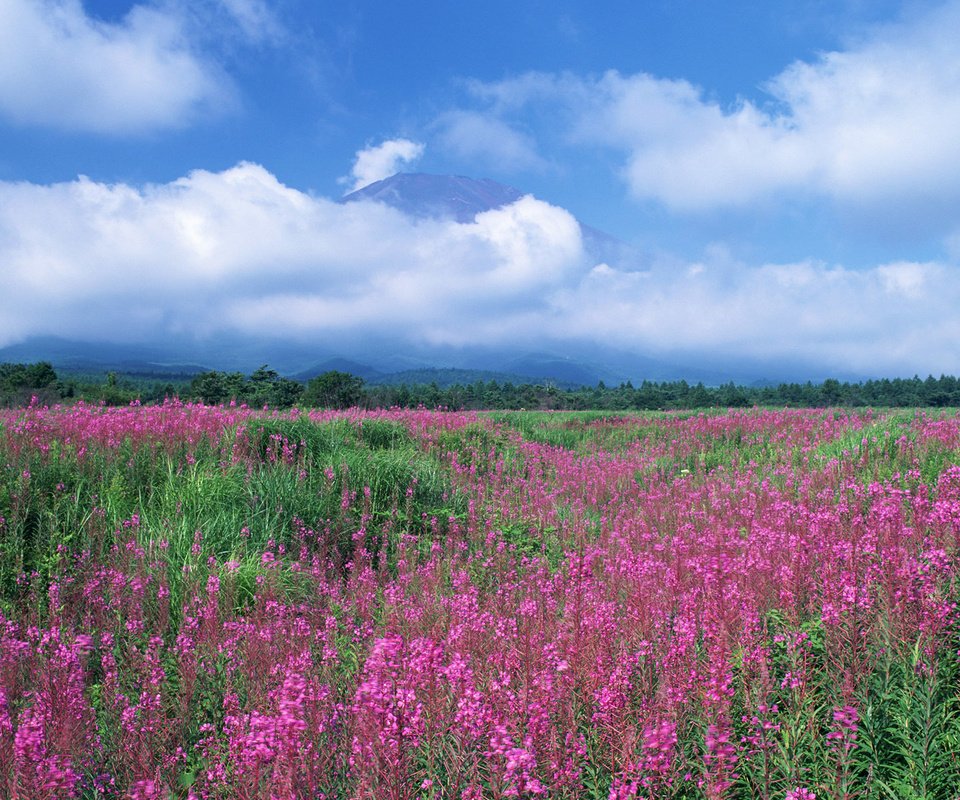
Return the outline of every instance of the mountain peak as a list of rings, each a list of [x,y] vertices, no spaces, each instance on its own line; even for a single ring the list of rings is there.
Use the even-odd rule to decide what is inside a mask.
[[[421,173],[398,173],[390,177],[370,184],[346,195],[340,201],[345,203],[361,200],[370,200],[382,202],[414,217],[431,217],[452,218],[461,223],[472,222],[479,213],[511,204],[525,195],[522,191],[489,179],[477,179],[456,175],[436,175]]]
[[[476,179],[459,175],[439,175],[420,173],[398,173],[387,178],[370,184],[344,196],[339,202],[344,203],[365,200],[384,203],[412,217],[452,219],[460,223],[472,223],[478,214],[505,206],[515,202],[527,194],[511,186],[489,179]],[[641,259],[634,249],[617,239],[578,220],[586,251],[595,263],[605,262],[614,265],[636,266]]]

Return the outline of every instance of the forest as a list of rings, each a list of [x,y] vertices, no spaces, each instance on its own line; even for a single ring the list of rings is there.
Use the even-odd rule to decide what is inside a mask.
[[[111,372],[104,375],[59,375],[49,362],[30,364],[0,364],[0,407],[17,407],[33,402],[46,405],[82,401],[115,406],[133,403],[156,404],[170,398],[215,405],[234,403],[255,408],[313,407],[318,408],[445,408],[451,410],[647,410],[766,407],[816,408],[821,407],[960,407],[960,380],[954,376],[873,379],[860,382],[842,382],[835,379],[762,385],[739,385],[731,382],[717,386],[679,381],[624,383],[612,387],[600,382],[594,387],[562,387],[548,381],[533,383],[487,381],[441,386],[435,382],[392,385],[367,384],[359,377],[340,371],[327,371],[303,383],[285,376],[264,365],[248,375],[239,372],[209,371],[194,375],[146,376]]]

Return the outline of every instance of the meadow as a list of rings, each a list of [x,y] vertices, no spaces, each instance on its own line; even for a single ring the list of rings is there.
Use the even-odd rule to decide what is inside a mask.
[[[954,800],[960,791],[960,678],[957,561],[960,538],[960,417],[949,411],[750,410],[670,413],[441,412],[428,410],[275,412],[168,402],[162,405],[39,407],[0,411],[0,797],[16,800],[119,798],[177,800],[620,798],[916,798]]]

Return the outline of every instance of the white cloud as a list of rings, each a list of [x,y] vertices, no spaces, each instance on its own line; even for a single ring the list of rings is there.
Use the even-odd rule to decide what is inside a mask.
[[[946,264],[896,261],[860,271],[814,262],[752,266],[739,262],[721,248],[710,248],[696,262],[663,261],[640,273],[589,261],[577,225],[569,212],[530,197],[462,224],[451,220],[415,220],[379,203],[338,203],[288,188],[261,166],[245,163],[220,173],[197,171],[171,183],[140,187],[81,180],[59,184],[0,183],[0,261],[4,266],[4,290],[0,297],[0,346],[33,335],[151,341],[212,334],[278,335],[313,341],[349,340],[359,343],[379,335],[397,343],[490,344],[530,347],[546,342],[588,342],[625,347],[638,353],[817,362],[831,369],[879,374],[960,372],[960,324],[954,311],[960,304],[960,273]]]
[[[677,270],[676,264],[665,264],[642,273],[594,268],[579,285],[571,287],[558,299],[553,323],[574,337],[633,344],[651,352],[682,354],[691,353],[722,363],[730,358],[813,363],[848,373],[874,374],[955,373],[960,371],[959,323],[952,309],[960,302],[960,273],[939,263],[900,262],[863,270],[851,270],[815,262],[753,266],[706,259],[693,269]]]
[[[476,222],[415,221],[379,203],[338,203],[290,189],[259,165],[242,164],[220,173],[197,171],[172,183],[142,187],[100,184],[86,179],[48,186],[0,182],[0,263],[4,264],[4,291],[0,299],[0,344],[32,335],[52,334],[86,338],[154,339],[172,334],[206,334],[218,331],[289,335],[386,332],[390,327],[409,339],[423,338],[427,319],[435,341],[463,341],[503,329],[497,336],[508,336],[511,313],[494,311],[514,303],[518,314],[543,304],[537,298],[565,282],[584,259],[578,225],[568,212],[529,197],[507,207],[479,215]]]
[[[465,162],[479,162],[485,165],[512,170],[544,169],[546,162],[537,152],[535,143],[531,136],[515,129],[494,115],[472,111],[459,110],[443,114],[435,122],[441,146],[455,158]]]
[[[0,5],[0,113],[18,123],[94,132],[127,133],[184,125],[200,113],[222,108],[231,102],[232,86],[218,69],[192,52],[179,17],[162,9],[136,4],[119,24],[101,22],[87,16],[79,0],[4,0]]]
[[[340,180],[349,184],[351,192],[397,173],[402,165],[417,161],[424,153],[424,144],[401,138],[385,141],[379,145],[366,148],[357,152],[355,162],[351,171],[351,176]]]
[[[596,79],[563,74],[531,73],[493,84],[472,83],[469,92],[499,118],[513,120],[549,107],[555,127],[562,127],[567,142],[601,143],[624,152],[623,175],[634,196],[659,201],[672,209],[684,211],[748,205],[774,197],[827,198],[850,206],[938,201],[942,204],[960,201],[960,52],[956,42],[960,23],[960,1],[950,0],[926,14],[873,30],[844,50],[825,53],[815,59],[792,64],[767,82],[768,104],[743,100],[724,105],[687,80],[666,80],[647,74],[625,75],[612,71]]]
[[[911,300],[925,300],[929,289],[928,283],[931,277],[931,271],[930,266],[911,262],[898,262],[884,265],[877,268],[878,277],[883,288],[887,293],[896,297],[907,298]]]
[[[624,175],[631,190],[638,197],[656,199],[675,209],[687,210],[719,205],[733,205],[749,202],[773,190],[803,188],[812,176],[817,160],[789,124],[769,117],[748,102],[726,112],[715,103],[705,102],[697,89],[684,81],[665,81],[645,75],[626,77],[610,72],[596,86],[592,110],[580,118],[575,135],[627,149]]]

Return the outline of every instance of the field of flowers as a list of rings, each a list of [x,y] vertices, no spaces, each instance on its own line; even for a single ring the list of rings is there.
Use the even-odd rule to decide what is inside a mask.
[[[208,800],[518,798],[916,798],[954,800],[960,790],[960,678],[957,565],[960,523],[960,417],[919,412],[765,411],[608,417],[589,413],[268,412],[167,403],[163,406],[39,408],[0,412],[0,797],[15,800],[58,798],[194,798]]]

